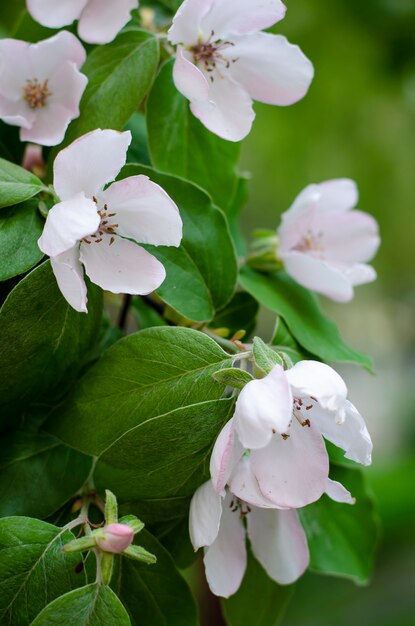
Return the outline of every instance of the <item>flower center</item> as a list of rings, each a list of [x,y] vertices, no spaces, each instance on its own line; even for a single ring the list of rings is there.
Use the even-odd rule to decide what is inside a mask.
[[[306,401],[300,398],[293,398],[293,416],[298,422],[302,427],[311,427],[311,423],[309,417],[307,413],[312,410],[314,406],[318,401],[314,396],[310,396]],[[281,436],[283,440],[287,440],[291,435],[287,433],[283,433]]]
[[[30,108],[33,109],[41,108],[45,106],[48,99],[53,94],[49,91],[48,84],[48,79],[41,83],[35,77],[34,79],[26,81],[26,84],[23,88],[23,97],[27,102]]]
[[[210,36],[207,41],[201,41],[197,44],[188,48],[193,55],[194,61],[196,65],[201,65],[205,71],[211,73],[216,69],[218,65],[226,69],[230,68],[231,63],[235,63],[238,59],[227,59],[222,53],[225,49],[231,46],[234,46],[234,43],[229,41],[223,41],[220,39],[215,39],[215,34],[213,29]],[[213,83],[214,78],[211,74],[210,79]]]
[[[323,257],[324,249],[323,240],[323,234],[324,233],[320,232],[316,234],[309,230],[305,236],[291,249],[300,252],[309,252],[314,253],[318,256]]]
[[[108,213],[108,207],[106,203],[103,208],[97,211],[100,216],[101,220],[97,231],[93,234],[87,237],[83,238],[82,242],[83,241],[88,244],[95,243],[101,243],[103,240],[103,235],[111,235],[109,245],[113,244],[115,240],[115,229],[120,225],[116,223],[113,223],[111,219],[115,217],[117,213]],[[97,199],[93,197],[94,202],[97,203]]]
[[[231,501],[229,506],[232,512],[236,512],[239,511],[240,518],[242,519],[251,512],[251,507],[245,502],[239,499],[239,498],[234,497]]]

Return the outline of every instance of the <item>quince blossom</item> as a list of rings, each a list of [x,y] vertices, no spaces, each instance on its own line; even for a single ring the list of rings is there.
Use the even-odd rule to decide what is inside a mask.
[[[270,104],[286,106],[296,102],[306,95],[314,73],[313,66],[297,46],[291,45],[284,36],[260,32],[284,18],[287,7],[279,0],[240,0],[233,2],[226,0],[185,0],[174,17],[168,36],[171,43],[178,46],[173,75],[176,87],[190,102],[190,110],[210,131],[229,141],[241,141],[250,131],[255,115],[252,105],[253,99]]]
[[[129,21],[132,10],[138,7],[138,0],[27,0],[27,8],[32,17],[42,25],[51,28],[58,28],[72,24],[75,20],[79,20],[78,25],[78,34],[81,39],[92,44],[103,44],[112,41],[125,24]]]
[[[19,139],[47,146],[57,145],[62,141],[70,121],[79,116],[79,103],[88,82],[86,76],[78,71],[86,59],[85,50],[76,37],[69,32],[63,31],[50,38],[35,44],[13,39],[0,39],[0,118],[8,124],[21,127]]]
[[[285,266],[285,271],[300,284],[339,302],[351,301],[353,294],[353,287],[376,279],[376,271],[366,263],[374,257],[380,243],[377,222],[373,217],[363,212],[351,209],[356,206],[358,199],[358,191],[355,183],[348,179],[337,179],[306,187],[296,199],[290,209],[282,215],[282,223],[278,230],[279,240],[279,255]]]
[[[87,292],[82,266],[92,282],[113,293],[146,294],[158,288],[165,278],[165,270],[162,264],[151,254],[132,240],[147,244],[173,246],[179,247],[182,235],[182,222],[177,206],[162,188],[143,175],[129,177],[104,187],[108,183],[113,181],[125,163],[127,150],[131,140],[131,133],[98,129],[81,137],[59,153],[54,162],[54,189],[61,201],[49,211],[43,232],[38,242],[40,249],[51,258],[52,268],[63,296],[74,309],[80,312],[87,312]]]

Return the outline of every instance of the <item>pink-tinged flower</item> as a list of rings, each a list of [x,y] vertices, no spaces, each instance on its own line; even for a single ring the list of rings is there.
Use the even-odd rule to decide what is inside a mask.
[[[97,535],[96,543],[101,550],[107,552],[120,554],[130,546],[134,538],[134,530],[127,525],[119,523],[115,523],[104,526],[102,533]]]
[[[380,243],[377,221],[371,216],[358,210],[350,210],[357,205],[358,191],[355,183],[348,179],[337,179],[306,187],[296,199],[290,209],[282,215],[282,223],[278,230],[279,240],[279,255],[285,266],[285,270],[300,284],[339,302],[346,302],[352,299],[354,286],[373,281],[376,277],[376,271],[366,263],[374,257]]]
[[[129,177],[105,187],[109,182],[113,181],[125,163],[127,150],[131,140],[131,133],[98,129],[82,137],[60,152],[54,161],[54,189],[61,201],[49,211],[43,232],[38,242],[40,249],[51,258],[51,264],[61,292],[71,306],[79,312],[87,312],[87,292],[82,265],[91,281],[104,289],[114,293],[147,294],[158,288],[165,278],[165,269],[157,259],[134,241],[154,245],[179,246],[182,235],[182,223],[177,206],[161,187],[150,181],[148,177],[142,175]]]
[[[33,173],[40,178],[43,178],[46,174],[47,168],[44,159],[43,160],[42,146],[35,144],[28,143],[25,147],[22,163],[22,167]]]
[[[131,11],[138,6],[138,0],[27,0],[27,8],[32,17],[42,25],[51,28],[58,28],[72,24],[75,20],[79,20],[78,27],[78,35],[85,41],[92,44],[103,44],[112,41],[125,24],[130,20]]]
[[[22,141],[28,141],[47,146],[57,145],[62,142],[69,122],[79,116],[79,103],[88,81],[86,77],[79,70],[86,58],[85,50],[76,37],[69,32],[63,31],[50,38],[35,44],[13,39],[0,39],[0,118],[8,124],[20,127],[20,137]]]
[[[257,100],[265,103],[284,106],[297,102],[306,95],[314,73],[313,66],[297,46],[290,44],[285,37],[259,32],[284,18],[287,9],[280,0],[240,0],[233,2],[226,0],[185,0],[176,14],[168,34],[171,43],[178,46],[173,76],[176,87],[190,102],[191,111],[209,130],[223,138],[232,141],[240,141],[249,133],[255,116],[251,101]]]
[[[309,563],[309,554],[306,537],[295,510],[281,510],[251,506],[234,496],[228,489],[223,497],[215,489],[211,480],[198,488],[193,497],[190,508],[189,527],[191,540],[195,550],[201,547],[205,548],[204,562],[207,581],[213,593],[219,596],[228,597],[237,591],[242,581],[247,566],[247,557],[245,533],[249,537],[253,553],[271,578],[282,585],[291,584],[303,574]],[[245,531],[244,518],[247,522]]]

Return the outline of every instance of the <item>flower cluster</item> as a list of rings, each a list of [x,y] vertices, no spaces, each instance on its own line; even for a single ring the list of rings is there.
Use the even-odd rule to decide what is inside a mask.
[[[278,364],[264,378],[248,382],[237,399],[234,415],[221,431],[213,449],[210,465],[211,479],[197,490],[192,500],[190,512],[190,534],[194,549],[205,547],[204,563],[209,584],[215,594],[226,597],[236,592],[240,585],[246,566],[245,527],[255,556],[271,578],[281,584],[291,584],[305,571],[309,560],[307,541],[295,510],[316,501],[324,494],[339,502],[354,504],[354,498],[341,484],[329,478],[329,461],[324,438],[345,451],[345,457],[367,466],[371,461],[372,443],[363,419],[357,410],[347,398],[347,389],[343,379],[330,367],[317,361],[301,361],[286,371]]]

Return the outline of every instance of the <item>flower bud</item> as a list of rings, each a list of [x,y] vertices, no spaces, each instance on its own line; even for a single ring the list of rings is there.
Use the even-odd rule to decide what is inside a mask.
[[[96,543],[102,551],[121,554],[132,542],[134,537],[134,530],[125,524],[114,523],[106,526],[101,531],[96,537]]]

